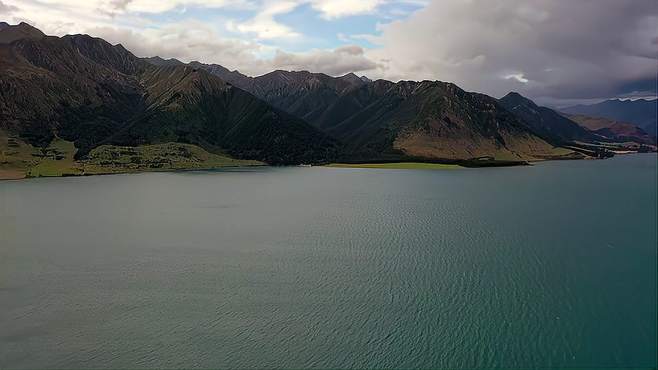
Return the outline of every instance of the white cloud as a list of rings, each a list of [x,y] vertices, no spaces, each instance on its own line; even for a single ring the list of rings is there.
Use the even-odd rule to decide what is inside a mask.
[[[269,1],[264,4],[262,8],[255,17],[243,23],[229,22],[226,26],[230,31],[255,34],[257,38],[262,39],[288,38],[297,37],[301,35],[294,31],[289,27],[276,21],[275,16],[288,13],[292,11],[299,5],[299,1]]]
[[[334,50],[316,50],[305,53],[288,53],[279,50],[271,62],[273,69],[298,70],[306,70],[322,72],[330,75],[337,76],[343,75],[350,72],[357,72],[370,71],[379,67],[376,63],[365,57],[363,48],[355,45],[351,45],[338,48]]]
[[[317,71],[337,76],[352,72],[371,71],[380,67],[364,55],[364,49],[355,45],[349,45],[330,50],[313,50],[303,53],[291,53],[256,43],[223,37],[213,28],[204,23],[192,20],[163,25],[162,27],[137,31],[107,27],[98,27],[87,30],[91,35],[100,37],[114,44],[119,43],[138,56],[145,57],[157,55],[166,58],[176,58],[184,62],[196,60],[206,63],[216,63],[249,75],[260,75],[276,69]],[[274,55],[267,58],[262,55]]]
[[[3,0],[2,6],[15,12],[8,20],[13,23],[27,21],[51,35],[83,33],[102,38],[113,44],[120,43],[137,56],[144,57],[158,55],[165,58],[176,58],[185,62],[196,60],[207,63],[215,63],[252,75],[263,74],[275,69],[311,70],[335,75],[375,69],[377,65],[366,57],[361,47],[351,45],[332,49],[314,49],[304,53],[291,53],[263,43],[258,40],[277,38],[296,38],[302,36],[287,26],[276,22],[275,17],[292,11],[304,1],[290,0],[286,1],[264,0],[253,18],[241,24],[228,22],[213,24],[190,18],[173,22],[156,22],[151,18],[143,17],[138,10],[147,10],[154,12],[170,10],[180,6],[193,5],[199,1],[181,0],[165,0],[156,4],[150,0],[117,0],[111,1],[89,0],[81,3],[71,0],[22,0],[20,9],[14,5],[18,0]],[[253,5],[243,1],[216,0],[206,4],[210,6],[221,6],[246,9]],[[255,38],[239,38],[234,35],[223,34],[222,29],[255,36]]]
[[[313,8],[321,12],[322,16],[327,19],[331,19],[373,12],[378,6],[385,2],[381,0],[312,0],[311,3]]]
[[[229,68],[243,70],[247,73],[261,72],[265,66],[257,56],[265,47],[256,43],[221,36],[214,28],[205,23],[193,20],[187,20],[181,22],[166,24],[159,28],[150,28],[138,31],[120,28],[102,27],[91,28],[87,31],[92,35],[100,37],[114,44],[119,43],[138,56],[145,57],[158,55],[165,58],[173,57],[186,62],[196,60],[204,62],[222,64]]]
[[[270,0],[265,0],[259,5],[257,14],[249,20],[241,22],[231,21],[226,25],[230,31],[255,35],[259,39],[268,39],[295,38],[303,36],[290,27],[275,20],[277,16],[292,12],[300,6],[306,4],[310,4],[312,8],[319,12],[322,18],[329,20],[350,16],[369,13],[374,11],[378,6],[384,3],[384,0]]]
[[[179,7],[194,6],[201,6],[207,8],[222,8],[226,7],[241,8],[249,7],[249,3],[245,0],[118,0],[108,2],[104,0],[104,6],[113,10],[119,10],[123,12],[133,12],[156,13],[160,13],[172,10]]]
[[[524,84],[526,84],[530,81],[526,78],[525,78],[523,73],[511,73],[513,74],[509,74],[502,77],[507,80],[508,80],[512,79]]]

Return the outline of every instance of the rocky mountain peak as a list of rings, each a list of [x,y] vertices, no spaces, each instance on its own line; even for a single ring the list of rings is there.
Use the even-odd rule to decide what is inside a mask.
[[[38,29],[28,24],[29,23],[22,22],[16,25],[11,25],[3,21],[0,25],[0,44],[10,43],[14,41],[22,39],[29,38],[39,39],[45,37],[45,34]]]

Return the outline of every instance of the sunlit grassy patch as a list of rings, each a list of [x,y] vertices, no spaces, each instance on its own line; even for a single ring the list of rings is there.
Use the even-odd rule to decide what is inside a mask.
[[[31,177],[77,175],[81,173],[81,168],[74,160],[75,148],[73,143],[59,139],[55,139],[47,148],[34,147],[15,137],[8,136],[0,132],[0,178],[12,178]]]

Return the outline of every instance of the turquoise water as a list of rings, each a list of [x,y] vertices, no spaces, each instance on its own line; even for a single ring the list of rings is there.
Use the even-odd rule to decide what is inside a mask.
[[[634,155],[599,161],[551,162],[529,167],[429,171],[321,168],[272,168],[212,172],[160,173],[0,182],[0,368],[215,367],[408,367],[474,368],[591,367],[656,367],[656,355],[657,161],[655,155]]]

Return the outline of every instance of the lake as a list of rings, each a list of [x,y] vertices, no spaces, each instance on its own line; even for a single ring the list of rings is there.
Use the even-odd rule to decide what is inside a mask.
[[[656,367],[657,156],[645,153],[595,161],[558,161],[523,167],[442,170],[396,170],[333,168],[274,168],[41,179],[0,182],[0,368],[232,367],[409,368]]]

